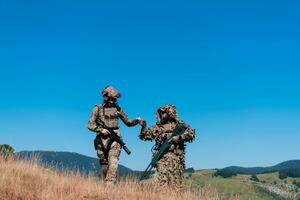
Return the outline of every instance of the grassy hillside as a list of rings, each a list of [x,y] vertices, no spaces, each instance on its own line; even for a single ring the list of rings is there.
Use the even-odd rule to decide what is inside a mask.
[[[247,200],[251,199],[258,200],[273,200],[294,199],[300,200],[300,178],[291,178],[279,179],[279,172],[266,173],[257,175],[256,179],[246,174],[239,174],[230,178],[214,177],[215,170],[196,170],[190,169],[186,171],[184,183],[184,192],[181,196],[177,193],[168,191],[164,192],[160,191],[145,183],[141,183],[131,178],[124,178],[113,186],[107,186],[94,176],[81,175],[70,171],[68,166],[79,166],[80,169],[85,169],[91,166],[94,167],[94,159],[77,154],[60,152],[59,154],[51,152],[46,154],[43,158],[50,162],[54,160],[58,164],[61,159],[62,163],[68,163],[67,167],[63,166],[63,169],[69,172],[53,171],[53,162],[51,167],[41,167],[35,161],[17,160],[10,159],[5,161],[0,157],[0,200],[13,199],[23,200],[38,199],[44,200],[53,199],[97,199],[101,200],[116,199],[185,199],[236,199]]]
[[[280,180],[278,177],[278,173],[269,173],[265,174],[257,175],[259,182],[254,181],[250,180],[251,175],[238,175],[231,178],[214,177],[213,175],[215,171],[213,170],[200,170],[193,173],[186,173],[185,185],[192,188],[196,190],[199,188],[206,190],[215,190],[222,198],[227,199],[233,199],[250,200],[248,199],[263,200],[298,199],[300,196],[297,187],[292,183],[295,181],[299,181],[299,178],[288,178],[284,180]]]
[[[96,200],[137,200],[141,199],[146,200],[163,200],[170,199],[178,200],[185,199],[194,200],[198,199],[205,200],[216,200],[220,199],[216,193],[211,190],[198,190],[197,192],[185,191],[180,194],[169,190],[166,191],[158,190],[146,183],[142,184],[133,180],[123,180],[112,186],[106,185],[101,181],[91,176],[85,177],[78,174],[67,174],[42,167],[31,161],[16,161],[12,159],[5,160],[0,157],[0,200],[66,200],[89,200],[87,199]]]

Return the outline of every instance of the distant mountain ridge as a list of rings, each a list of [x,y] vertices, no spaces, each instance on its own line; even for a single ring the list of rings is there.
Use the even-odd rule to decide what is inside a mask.
[[[283,170],[300,168],[300,160],[288,160],[290,161],[286,161],[273,166],[267,167],[246,167],[232,166],[224,168],[222,169],[226,169],[234,172],[238,174],[260,174],[272,172],[275,172]]]
[[[96,158],[91,157],[72,152],[67,152],[45,151],[22,151],[15,153],[16,157],[23,159],[32,159],[38,157],[38,159],[43,165],[61,170],[72,171],[78,171],[83,174],[98,173],[100,169],[99,160]],[[222,169],[227,169],[234,172],[238,174],[261,174],[265,173],[281,171],[282,170],[300,168],[300,160],[289,160],[270,167],[249,167],[231,166]],[[122,165],[119,165],[118,170],[120,175],[132,174],[141,173],[141,172],[133,170]],[[185,172],[193,173],[194,169],[189,167]]]
[[[40,163],[46,166],[56,168],[54,169],[69,171],[78,171],[83,174],[89,174],[94,173],[98,174],[98,173],[100,169],[99,160],[96,158],[90,157],[76,153],[72,152],[65,152],[45,151],[22,151],[15,153],[15,155],[18,159],[29,159],[29,160],[37,158]],[[118,165],[118,173],[121,175],[129,174],[134,172],[133,170],[122,165]]]

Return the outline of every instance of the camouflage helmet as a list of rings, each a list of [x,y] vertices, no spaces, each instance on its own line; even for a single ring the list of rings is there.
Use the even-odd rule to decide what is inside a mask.
[[[158,108],[157,113],[157,119],[159,124],[161,121],[160,113],[167,113],[169,117],[173,118],[175,121],[179,121],[179,118],[177,114],[176,107],[175,105],[167,104],[169,105],[165,105]]]
[[[105,96],[116,99],[120,97],[121,97],[121,95],[114,87],[110,86],[106,86],[102,91],[103,92],[101,92],[103,96]]]

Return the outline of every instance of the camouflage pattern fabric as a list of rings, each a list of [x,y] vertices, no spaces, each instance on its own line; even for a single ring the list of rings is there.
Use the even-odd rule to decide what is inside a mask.
[[[121,95],[115,88],[111,86],[108,86],[104,88],[102,92],[101,92],[103,96],[107,96],[108,97],[117,99],[117,98],[121,97]]]
[[[139,123],[139,119],[129,120],[125,112],[115,103],[113,104],[104,102],[104,104],[100,104],[96,105],[92,111],[91,116],[88,122],[88,129],[91,131],[96,132],[100,139],[96,146],[97,150],[97,155],[99,158],[102,169],[100,175],[104,180],[108,182],[112,182],[116,181],[118,163],[120,152],[121,147],[118,143],[114,141],[110,141],[109,136],[105,136],[100,133],[106,128],[113,128],[116,134],[121,137],[121,134],[119,130],[119,119],[121,119],[125,125],[129,126],[129,127],[137,125]],[[117,90],[110,86],[107,86],[102,92],[102,94],[112,98],[116,98],[120,97],[120,93]]]
[[[154,184],[160,187],[169,186],[174,188],[175,189],[180,189],[183,178],[184,166],[183,160],[184,162],[184,157],[180,157],[175,155],[174,153],[169,152],[164,156],[163,156],[161,160],[157,163],[156,170],[156,174],[154,174]]]
[[[195,138],[195,130],[180,120],[176,112],[176,107],[172,105],[167,105],[159,108],[157,112],[157,123],[149,128],[143,127],[139,136],[144,141],[148,140],[152,141],[153,139],[156,142],[155,147],[153,150],[153,155],[155,155],[159,149],[161,144],[171,135],[176,126],[178,122],[184,123],[188,128],[182,135],[174,140],[169,150],[158,162],[155,167],[156,171],[153,181],[159,187],[163,186],[167,186],[172,187],[179,190],[183,179],[183,174],[185,167],[185,142],[192,142]],[[167,113],[167,119],[163,119],[162,116]]]
[[[110,182],[115,182],[117,177],[118,159],[119,161],[120,152],[121,148],[119,144],[116,144],[115,146],[109,149],[102,149],[101,144],[97,150],[97,156],[99,157],[100,165],[101,165],[100,178],[105,181]]]

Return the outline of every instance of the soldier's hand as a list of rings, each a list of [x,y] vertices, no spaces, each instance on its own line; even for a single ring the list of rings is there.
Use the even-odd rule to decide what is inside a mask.
[[[143,121],[139,124],[143,127],[146,127],[147,125],[146,120],[141,120]]]
[[[103,129],[99,132],[103,135],[106,136],[110,134],[110,133],[107,129]]]
[[[137,123],[141,125],[141,126],[145,125],[146,121],[141,118],[142,117],[138,117],[135,119],[139,122]]]
[[[172,143],[175,144],[179,143],[181,139],[180,140],[180,136],[174,136],[171,140]]]
[[[144,120],[140,118],[139,124],[143,127],[146,127],[147,125],[146,120]]]

